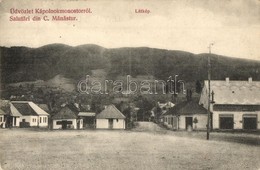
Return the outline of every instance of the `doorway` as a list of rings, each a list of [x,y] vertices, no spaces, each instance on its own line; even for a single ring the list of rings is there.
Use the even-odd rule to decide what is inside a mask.
[[[187,130],[190,126],[192,129],[193,125],[193,118],[191,117],[185,117],[186,129]]]
[[[113,129],[113,119],[109,119],[109,129]]]

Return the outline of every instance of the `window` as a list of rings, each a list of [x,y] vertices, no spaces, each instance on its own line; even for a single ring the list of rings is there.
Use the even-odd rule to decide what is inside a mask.
[[[2,122],[2,117],[0,117],[0,122]]]
[[[40,117],[40,123],[42,123],[42,117]]]
[[[118,119],[115,120],[118,122]]]
[[[243,124],[243,129],[250,130],[256,130],[257,128],[257,115],[255,114],[244,114],[243,117],[243,122],[242,120]]]
[[[234,118],[233,114],[223,114],[219,115],[219,128],[222,129],[233,129],[234,127]]]

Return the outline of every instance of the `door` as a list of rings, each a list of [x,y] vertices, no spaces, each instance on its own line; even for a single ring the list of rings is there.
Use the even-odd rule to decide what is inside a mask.
[[[192,128],[193,126],[193,118],[191,117],[186,117],[185,120],[186,125],[186,129],[187,131],[188,127]]]
[[[257,128],[257,116],[255,115],[244,115],[243,118],[243,129],[248,130],[256,130]]]
[[[62,121],[61,124],[62,124],[62,128],[63,130],[67,129],[67,121]]]
[[[234,122],[233,115],[222,115],[224,116],[220,116],[220,129],[233,129],[234,127]]]
[[[109,119],[109,129],[113,129],[113,119]]]

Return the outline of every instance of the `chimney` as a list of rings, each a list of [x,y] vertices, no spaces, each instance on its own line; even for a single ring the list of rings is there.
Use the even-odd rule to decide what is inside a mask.
[[[225,80],[226,80],[226,84],[229,84],[229,77],[226,77]]]
[[[252,81],[252,77],[249,77],[248,80],[249,83],[252,83],[253,79]]]

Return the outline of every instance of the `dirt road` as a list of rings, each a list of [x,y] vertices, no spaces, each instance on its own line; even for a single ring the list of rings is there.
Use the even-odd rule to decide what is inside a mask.
[[[187,136],[181,137],[175,135],[170,131],[163,129],[152,123],[145,123],[139,123],[133,131],[125,131],[95,130],[89,131],[85,130],[49,131],[34,131],[27,129],[0,129],[0,162],[2,169],[7,170],[23,169],[46,170],[73,169],[77,170],[86,169],[127,169],[142,169],[146,170],[175,169],[252,169],[260,169],[260,146],[248,145],[230,142],[216,141],[208,141]]]
[[[136,121],[135,126],[132,130],[132,131],[143,132],[154,132],[167,133],[167,130],[163,128],[152,122],[137,122]]]

